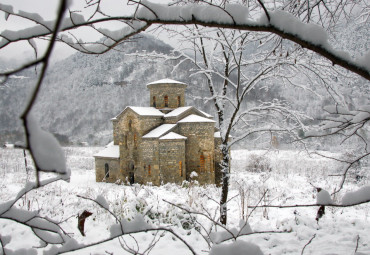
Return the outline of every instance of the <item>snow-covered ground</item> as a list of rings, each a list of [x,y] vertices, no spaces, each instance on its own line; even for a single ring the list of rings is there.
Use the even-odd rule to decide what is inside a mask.
[[[287,232],[254,234],[237,238],[258,245],[264,254],[300,254],[305,246],[304,254],[356,254],[370,254],[370,204],[340,208],[326,208],[325,214],[317,223],[315,219],[319,207],[248,209],[246,205],[266,204],[279,205],[316,204],[316,186],[331,192],[339,183],[341,177],[331,176],[340,173],[342,168],[338,162],[325,158],[295,151],[285,151],[273,152],[240,150],[232,152],[232,168],[228,210],[228,229],[239,228],[240,219],[248,217],[248,222],[254,232],[266,231]],[[109,209],[121,219],[131,222],[139,221],[136,215],[140,213],[151,226],[162,226],[170,228],[193,247],[197,254],[209,254],[209,246],[202,235],[212,224],[207,218],[201,215],[189,214],[171,204],[176,204],[195,212],[201,212],[217,219],[218,215],[217,203],[221,190],[213,185],[202,187],[190,182],[182,187],[171,184],[164,185],[160,187],[135,185],[129,186],[95,182],[94,161],[92,155],[102,149],[95,147],[64,147],[67,160],[67,166],[72,172],[70,183],[59,181],[29,193],[18,202],[17,207],[29,210],[40,210],[41,214],[58,221],[67,233],[81,243],[91,243],[107,238],[116,231],[109,228],[117,222],[111,215],[92,201],[77,197],[77,195],[94,199],[102,195],[109,204]],[[0,204],[14,197],[27,180],[34,180],[33,172],[27,175],[22,150],[12,149],[0,149]],[[140,252],[144,252],[153,241],[157,242],[150,254],[191,254],[188,248],[174,235],[160,231],[143,233],[124,236],[124,242],[135,251],[139,245]],[[12,235],[11,241],[6,247],[10,249],[28,248],[41,245],[29,229],[16,223],[1,219],[0,224],[0,236]],[[121,247],[120,242],[116,239],[112,241],[76,252],[75,254],[128,254]],[[344,193],[369,184],[369,175],[362,178],[351,174],[342,191],[333,201],[340,201]],[[85,210],[92,212],[92,216],[86,219],[85,228],[86,237],[82,236],[77,228],[77,215]],[[326,152],[326,155],[342,156]],[[245,202],[243,210],[242,196]],[[223,231],[218,226],[217,231]],[[31,164],[29,156],[27,162]]]

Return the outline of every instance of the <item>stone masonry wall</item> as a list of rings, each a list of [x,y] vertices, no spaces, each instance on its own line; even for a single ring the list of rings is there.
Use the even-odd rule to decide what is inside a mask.
[[[175,108],[185,106],[185,89],[186,85],[178,84],[162,84],[160,85],[152,86],[154,87],[148,86],[148,87],[150,91],[150,106],[155,107],[159,109],[164,108]],[[167,94],[168,98],[168,106],[165,106],[165,99],[164,99]],[[178,105],[178,96],[180,96],[180,105]],[[154,103],[153,98],[155,95],[155,105],[152,103]]]
[[[187,137],[186,144],[186,165],[187,181],[189,179],[191,172],[195,171],[198,175],[197,179],[200,184],[210,184],[214,183],[215,178],[214,167],[214,123],[204,122],[198,123],[179,123],[178,128],[180,134]]]
[[[111,182],[113,183],[122,178],[122,177],[119,170],[119,159],[103,158],[95,158],[96,179],[96,182],[102,182],[105,176],[105,164],[108,164],[109,168],[109,177],[106,177],[105,180],[107,182]]]
[[[119,134],[120,156],[120,170],[125,179],[130,177],[133,173],[135,180],[135,182],[142,183],[144,182],[141,172],[143,171],[144,166],[142,158],[142,146],[139,145],[142,143],[142,136],[151,130],[160,125],[163,121],[161,116],[156,117],[154,116],[140,116],[138,115],[130,109],[128,109],[127,112],[120,116],[118,123]]]
[[[181,139],[182,140],[160,140],[159,144],[160,166],[160,178],[161,182],[166,183],[176,183],[180,185],[186,178],[186,171],[185,148],[185,140]]]
[[[142,157],[142,162],[143,166],[139,168],[136,174],[138,176],[138,180],[145,185],[147,182],[151,182],[154,185],[160,186],[160,177],[159,154],[159,143],[158,139],[149,139],[145,138],[147,139],[142,139],[141,147]]]

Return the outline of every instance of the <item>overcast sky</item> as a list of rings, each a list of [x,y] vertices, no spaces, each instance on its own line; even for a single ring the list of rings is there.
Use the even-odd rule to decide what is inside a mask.
[[[42,16],[44,20],[50,20],[55,19],[59,3],[59,0],[1,0],[1,4],[9,5],[13,6],[15,13],[20,10],[33,13],[37,13]],[[22,43],[17,43],[6,47],[6,49],[0,50],[0,59],[7,60],[20,61],[18,60],[24,61],[34,57],[34,53],[29,44],[24,42]],[[0,33],[4,30],[10,30],[23,29],[29,27],[34,26],[34,22],[27,21],[15,16],[10,16],[6,22],[5,18],[5,14],[0,11]],[[128,6],[121,0],[105,0],[101,3],[105,3],[101,7],[103,11],[112,15],[123,15],[132,12],[132,8]],[[74,50],[64,44],[58,43],[54,50],[53,59],[54,61],[65,58],[74,52]],[[89,14],[89,10],[84,9],[85,4],[85,0],[74,0],[70,6],[70,10],[83,10],[85,16]],[[96,35],[92,35],[91,31],[86,32],[83,30],[78,33],[83,36],[83,39],[89,40],[93,40]],[[41,49],[45,47],[46,43],[39,40],[37,43],[39,48]],[[171,42],[165,34],[161,34],[161,39],[171,44]],[[168,0],[161,0],[155,2],[168,2]],[[114,30],[114,24],[111,24],[110,29]]]

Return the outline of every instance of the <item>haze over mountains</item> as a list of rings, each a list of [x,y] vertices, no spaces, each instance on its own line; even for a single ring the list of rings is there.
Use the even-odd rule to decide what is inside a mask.
[[[173,66],[177,63],[166,62],[162,59],[127,55],[136,52],[144,52],[171,53],[172,47],[149,35],[141,35],[131,42],[126,43],[116,50],[112,50],[102,55],[90,55],[77,53],[49,67],[39,96],[33,111],[44,129],[57,135],[62,142],[66,144],[84,142],[101,145],[105,144],[112,139],[112,128],[110,119],[117,115],[128,105],[141,106],[149,106],[149,94],[146,88],[146,83],[165,78],[170,78],[184,82],[188,84],[186,99],[187,103],[214,115],[214,109],[211,101],[204,101],[200,98],[209,96],[209,92],[204,81],[200,75],[191,76],[191,64],[182,64],[172,73]],[[10,78],[0,92],[0,143],[9,142],[13,143],[22,139],[23,129],[19,117],[23,111],[31,90],[35,86],[37,75],[34,69],[28,69],[17,75]],[[272,100],[276,98],[283,99],[291,103],[294,109],[303,110],[310,115],[317,117],[320,113],[323,105],[329,102],[325,97],[318,98],[314,95],[297,89],[285,87],[278,83],[268,88],[255,88],[247,98],[248,104]],[[313,88],[319,92],[325,88]],[[0,64],[0,68],[4,69],[6,66]]]
[[[36,116],[40,121],[41,126],[52,133],[68,137],[70,141],[75,142],[87,141],[92,144],[103,144],[111,138],[111,119],[119,113],[128,105],[149,106],[149,94],[146,88],[147,83],[168,77],[182,81],[188,84],[198,85],[202,82],[200,77],[190,77],[190,67],[183,65],[172,74],[172,65],[162,59],[152,59],[125,55],[130,53],[146,51],[147,52],[170,53],[172,48],[163,42],[150,36],[144,35],[131,42],[123,44],[120,50],[112,50],[102,55],[89,55],[77,53],[55,64],[49,68],[39,97],[33,111]],[[23,131],[19,117],[24,108],[30,92],[36,82],[37,76],[34,69],[29,69],[16,76],[11,77],[6,83],[6,87],[0,90],[0,126],[1,142],[14,142],[21,139],[20,135]],[[199,96],[205,92],[199,92],[204,89],[200,86],[189,86],[187,91],[188,95],[195,94]],[[195,102],[191,97],[187,97],[188,104],[199,106],[204,110],[204,104],[200,99]]]

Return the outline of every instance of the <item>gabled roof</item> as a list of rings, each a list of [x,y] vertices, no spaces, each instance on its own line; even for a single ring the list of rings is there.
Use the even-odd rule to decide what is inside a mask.
[[[105,158],[119,158],[120,153],[119,152],[119,146],[117,145],[113,145],[113,142],[109,144],[103,150],[94,155],[94,157]]]
[[[186,137],[173,132],[171,132],[159,138],[161,140],[185,140],[188,138]]]
[[[164,115],[164,118],[173,118],[178,117],[182,114],[188,111],[192,110],[196,112],[197,114],[203,116],[201,117],[212,118],[213,120],[213,116],[202,111],[192,106],[188,106],[184,107],[179,107]]]
[[[145,116],[164,116],[164,114],[160,111],[157,109],[153,107],[139,107],[129,106],[129,108],[136,112],[138,115]]]
[[[197,109],[198,111],[205,115],[206,118],[212,118],[213,120],[213,116],[203,111]]]
[[[190,106],[186,106],[188,107],[179,107],[164,115],[165,118],[174,117],[176,117],[180,115],[188,110],[189,110],[194,107]]]
[[[190,115],[179,121],[177,122],[180,123],[187,123],[200,122],[204,122],[215,123],[215,121],[210,119],[206,118],[196,115],[192,114],[193,115]]]
[[[110,120],[117,120],[119,116],[120,116],[126,111],[129,109],[130,109],[140,116],[147,116],[160,117],[164,116],[164,113],[153,107],[143,107],[127,106],[122,112],[115,117]]]
[[[157,84],[182,84],[186,85],[185,83],[178,81],[167,78],[159,80],[146,84],[148,85],[146,86],[150,85]]]
[[[142,137],[143,138],[158,138],[164,135],[172,130],[176,125],[177,124],[163,124],[158,127],[154,129]]]

